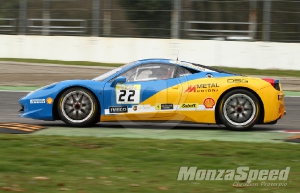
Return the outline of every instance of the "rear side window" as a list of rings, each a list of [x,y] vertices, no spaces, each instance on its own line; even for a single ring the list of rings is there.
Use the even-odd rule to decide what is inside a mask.
[[[177,73],[176,72],[176,77],[179,78],[181,77],[190,75],[191,74],[198,73],[200,72],[192,69],[190,69],[178,66]]]

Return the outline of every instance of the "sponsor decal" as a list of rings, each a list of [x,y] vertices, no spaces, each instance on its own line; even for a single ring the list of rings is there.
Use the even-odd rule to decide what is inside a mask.
[[[47,105],[48,104],[52,104],[53,103],[53,99],[50,97],[49,96],[46,100]]]
[[[181,166],[178,171],[177,180],[205,180],[218,181],[222,180],[227,181],[235,181],[232,185],[237,187],[246,186],[286,186],[290,170],[291,167],[287,167],[283,169],[250,169],[250,167],[244,166],[240,166],[234,169],[199,169],[196,167],[191,167]],[[263,182],[253,182],[254,181],[261,181]],[[271,181],[273,182],[267,182],[267,180]]]
[[[109,107],[109,113],[127,113],[128,111],[128,107],[126,106],[119,106],[117,107]]]
[[[206,107],[204,108],[213,108],[215,104],[215,102],[213,98],[207,98],[203,101],[203,105]]]
[[[196,85],[192,86],[191,84],[185,91],[186,92],[196,92]]]
[[[203,84],[191,85],[184,91],[187,92],[217,92],[218,90],[217,88],[220,86],[216,83],[209,83],[207,84]]]
[[[119,84],[115,86],[117,87],[117,88],[121,90],[139,90],[141,85],[131,85]]]
[[[140,111],[144,112],[152,110],[151,109],[151,105],[147,104],[143,105],[138,105],[132,106],[132,110],[136,111]]]
[[[137,110],[137,106],[133,106],[132,108],[135,112]]]
[[[44,104],[46,102],[45,99],[31,99],[30,102],[30,104]]]
[[[189,73],[185,73],[187,74],[180,74],[179,76],[181,77],[186,76],[191,74]]]
[[[230,83],[248,83],[248,80],[244,79],[227,79],[227,82]]]
[[[181,105],[180,103],[180,108],[197,108],[198,107],[198,103],[182,103]]]
[[[139,105],[133,107],[134,108],[135,107],[136,107],[137,112],[139,110],[143,110],[141,111],[146,110],[150,110],[151,106],[148,104],[144,104],[146,105]],[[134,110],[134,109],[133,109],[133,110]]]
[[[197,92],[218,92],[218,89],[200,89],[202,90],[197,90]]]
[[[173,104],[156,104],[155,106],[155,110],[169,110],[173,109]]]

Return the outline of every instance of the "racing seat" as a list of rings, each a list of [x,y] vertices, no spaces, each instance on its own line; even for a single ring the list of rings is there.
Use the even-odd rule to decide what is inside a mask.
[[[171,78],[172,73],[171,70],[168,70],[167,74],[161,79],[166,79]]]

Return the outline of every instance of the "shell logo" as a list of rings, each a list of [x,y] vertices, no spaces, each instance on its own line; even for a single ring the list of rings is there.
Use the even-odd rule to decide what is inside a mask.
[[[213,98],[207,98],[203,101],[203,105],[206,107],[204,108],[213,108],[215,104],[215,102]]]
[[[47,105],[48,104],[52,104],[53,103],[53,99],[50,97],[49,96],[46,100]]]

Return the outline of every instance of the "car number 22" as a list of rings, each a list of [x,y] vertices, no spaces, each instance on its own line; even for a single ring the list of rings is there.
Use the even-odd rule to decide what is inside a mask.
[[[139,104],[140,102],[140,91],[141,85],[117,85],[116,88],[116,103],[119,104]]]

